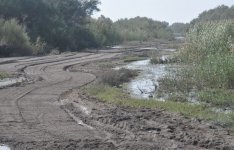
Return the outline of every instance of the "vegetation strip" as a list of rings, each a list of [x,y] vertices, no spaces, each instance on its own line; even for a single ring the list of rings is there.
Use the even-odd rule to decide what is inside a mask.
[[[177,102],[169,101],[162,102],[155,99],[146,100],[136,99],[130,98],[128,94],[124,93],[122,89],[116,87],[112,87],[108,85],[91,85],[93,86],[88,86],[85,90],[88,94],[97,98],[105,102],[114,104],[122,106],[128,106],[138,108],[147,108],[156,109],[154,108],[164,109],[170,112],[174,112],[183,114],[185,116],[190,117],[194,117],[198,119],[201,119],[210,120],[218,124],[230,127],[234,132],[234,113],[227,114],[220,112],[216,112],[204,105],[192,105],[188,103]]]

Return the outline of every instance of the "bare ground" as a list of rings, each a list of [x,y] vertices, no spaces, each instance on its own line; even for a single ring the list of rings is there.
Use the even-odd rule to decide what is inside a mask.
[[[34,58],[14,58],[7,60],[2,60],[0,67],[0,71],[15,72],[19,72],[31,79],[34,83],[3,89],[0,90],[0,143],[9,145],[13,150],[30,149],[40,150],[49,149],[101,149],[99,150],[108,149],[234,149],[234,138],[224,129],[206,122],[201,121],[194,119],[189,119],[177,114],[168,113],[162,110],[138,109],[115,106],[103,103],[83,93],[80,88],[96,80],[96,74],[99,70],[94,66],[98,61],[103,60],[110,61],[114,57],[118,56],[120,53],[101,53],[97,54],[91,53],[80,53],[78,54],[67,54]],[[75,72],[68,71],[71,66],[76,66]],[[93,64],[88,69],[84,66],[88,64]]]

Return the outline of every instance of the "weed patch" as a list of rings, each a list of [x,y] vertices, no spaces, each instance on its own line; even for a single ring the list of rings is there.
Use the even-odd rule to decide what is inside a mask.
[[[0,72],[0,79],[2,79],[10,77],[10,75],[4,72]]]
[[[104,73],[101,80],[102,80],[102,82],[111,86],[115,86],[119,87],[122,84],[129,81],[138,74],[137,71],[134,70],[124,69],[125,68],[118,70],[110,70]]]

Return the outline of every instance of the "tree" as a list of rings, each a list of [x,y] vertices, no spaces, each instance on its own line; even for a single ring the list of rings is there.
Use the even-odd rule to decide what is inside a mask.
[[[18,24],[18,22],[14,19],[8,20],[6,21],[2,19],[1,21],[0,19],[0,55],[3,56],[12,56],[27,55],[31,55],[33,52],[33,46],[30,42],[30,39],[28,35],[25,30],[25,27],[22,26]]]
[[[173,36],[172,32],[169,28],[169,24],[166,22],[155,21],[151,19],[144,17],[134,17],[136,18],[128,19],[122,19],[115,22],[115,27],[116,27],[118,31],[124,39],[126,41],[141,40],[141,41],[153,39],[158,38],[173,38]]]
[[[16,18],[20,24],[25,24],[31,40],[35,42],[38,37],[47,42],[51,47],[57,47],[61,50],[71,49],[74,50],[78,50],[84,47],[89,46],[87,43],[83,43],[88,39],[84,39],[81,37],[85,38],[89,31],[83,26],[86,24],[86,18],[91,15],[94,11],[98,11],[97,5],[99,4],[99,0],[2,0],[0,3],[0,12],[1,16],[5,19]]]
[[[171,30],[175,33],[184,35],[187,31],[189,27],[189,24],[181,23],[173,23],[170,27]]]
[[[219,6],[213,9],[206,11],[202,12],[199,16],[199,17],[191,21],[192,26],[193,25],[199,22],[216,21],[225,20],[234,19],[234,6],[230,7],[224,5],[220,5],[222,6]]]
[[[97,20],[95,19],[91,19],[90,21],[89,28],[93,34],[94,37],[96,42],[97,46],[108,45],[114,45],[120,43],[122,41],[122,37],[120,37],[120,35],[116,29],[113,22],[110,18],[107,18],[103,16],[100,16]]]

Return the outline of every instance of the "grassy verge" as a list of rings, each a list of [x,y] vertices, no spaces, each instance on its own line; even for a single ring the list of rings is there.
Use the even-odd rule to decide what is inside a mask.
[[[233,109],[234,107],[234,91],[232,90],[216,89],[211,89],[207,90],[200,91],[198,95],[200,100],[203,101],[204,101],[213,105],[220,107],[228,107]]]
[[[187,117],[194,117],[200,119],[211,120],[217,123],[227,125],[232,128],[234,125],[234,114],[226,114],[219,112],[215,112],[209,108],[203,105],[193,105],[186,103],[177,102],[169,101],[163,102],[155,100],[143,100],[130,98],[129,95],[123,92],[122,89],[108,86],[109,85],[94,85],[86,88],[86,92],[92,96],[93,96],[105,102],[106,102],[122,106],[127,106],[137,108],[150,108],[154,109],[155,108],[164,109],[170,112],[174,112],[179,113]]]
[[[8,78],[10,75],[4,72],[0,72],[0,80],[6,78]]]

